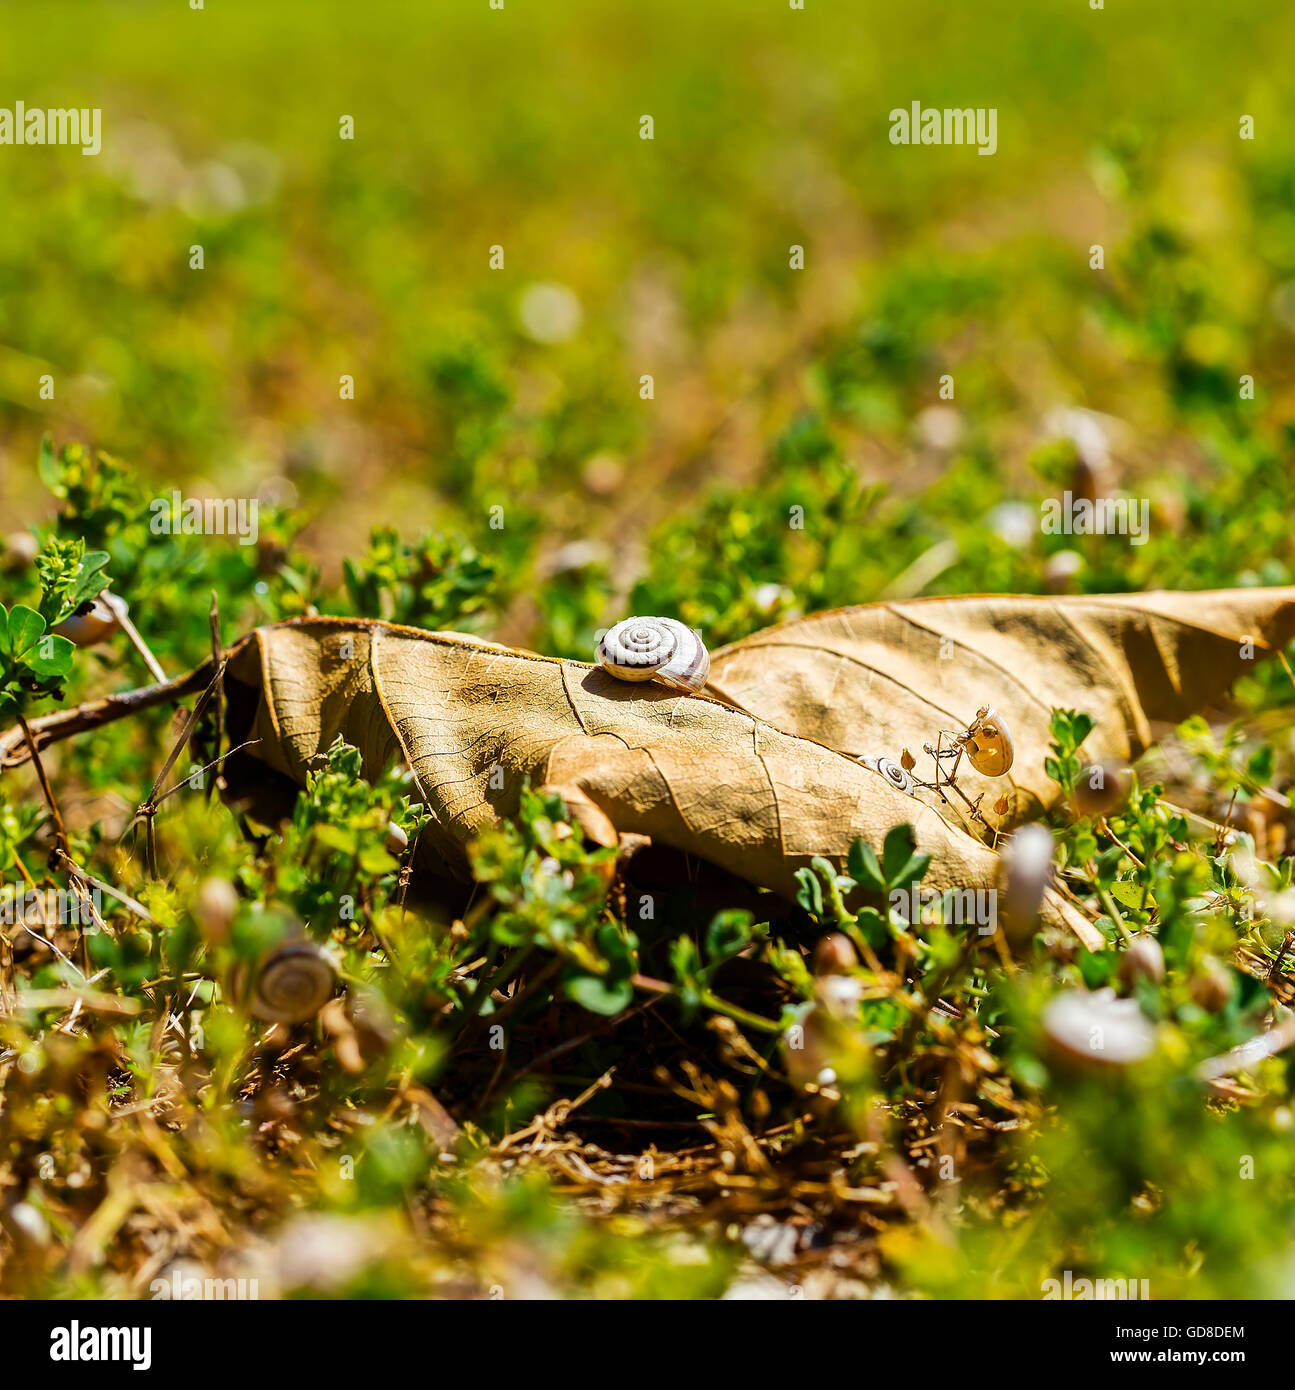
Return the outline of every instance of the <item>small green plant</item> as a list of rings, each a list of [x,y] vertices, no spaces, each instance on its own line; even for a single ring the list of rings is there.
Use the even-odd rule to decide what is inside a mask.
[[[403,544],[394,528],[378,528],[371,534],[368,551],[361,561],[345,560],[343,566],[345,585],[354,613],[414,626],[451,628],[482,613],[489,605],[496,570],[470,546],[450,538],[426,537],[416,545]]]
[[[0,714],[10,717],[21,716],[33,701],[62,698],[65,683],[73,667],[74,646],[69,640],[47,631],[47,623],[40,613],[23,605],[17,605],[7,611],[0,604]]]
[[[1074,792],[1083,765],[1078,750],[1094,727],[1094,721],[1089,715],[1071,710],[1055,709],[1052,713],[1049,726],[1053,738],[1049,746],[1051,754],[1045,761],[1045,771],[1068,795]]]

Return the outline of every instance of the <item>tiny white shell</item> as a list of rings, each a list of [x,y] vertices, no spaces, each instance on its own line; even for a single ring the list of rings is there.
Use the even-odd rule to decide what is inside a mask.
[[[912,789],[912,781],[908,774],[901,764],[890,759],[880,757],[877,761],[877,771],[895,788],[904,792],[911,793]]]
[[[1116,998],[1113,989],[1106,988],[1091,993],[1082,989],[1072,989],[1055,996],[1044,1009],[1041,1020],[1046,1037],[1056,1051],[1068,1061],[1096,1066],[1115,1067],[1130,1066],[1144,1059],[1154,1050],[1156,1039],[1154,1028],[1141,1012],[1136,1000]]]
[[[596,659],[601,666],[618,679],[635,682],[655,679],[680,690],[699,691],[706,685],[710,670],[710,656],[698,633],[676,620],[658,617],[631,617],[617,624],[606,633],[598,644]]]
[[[912,779],[900,763],[887,758],[865,756],[858,759],[861,764],[878,773],[894,788],[909,794],[913,794],[913,786]]]

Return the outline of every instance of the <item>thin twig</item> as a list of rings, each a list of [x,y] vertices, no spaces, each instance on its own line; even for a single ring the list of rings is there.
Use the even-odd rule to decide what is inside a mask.
[[[224,674],[222,668],[219,674],[215,713],[215,729],[216,774],[208,791],[209,799],[211,790],[223,784],[224,758],[223,748],[224,738]],[[212,642],[212,660],[220,666],[223,649],[221,637],[217,593],[213,588],[211,595],[211,604],[209,616]]]
[[[1278,648],[1276,653],[1285,671],[1293,686],[1295,686],[1295,676],[1283,650]]]
[[[41,760],[34,735],[24,715],[19,713],[17,717],[29,751],[43,795],[52,816],[60,849],[70,859],[70,847],[65,826],[51,786]]]
[[[222,759],[217,758],[185,777],[157,797],[154,804],[157,808],[170,797],[191,783],[193,777],[205,774],[218,766]],[[260,738],[248,740],[229,751],[229,755],[242,751],[261,742]]]
[[[121,598],[106,591],[103,595],[104,600],[112,610],[119,626],[143,661],[156,682],[165,683],[168,678],[164,670],[157,661],[147,644],[130,618],[127,606]]]
[[[146,868],[151,877],[157,877],[157,863],[155,821],[162,785],[181,753],[188,744],[195,728],[222,679],[227,664],[223,660],[218,664],[215,674],[193,709],[188,715],[176,742],[158,774],[149,795],[137,810],[135,820],[144,817],[146,838]]]
[[[209,661],[192,671],[167,683],[144,687],[84,703],[73,708],[55,711],[30,721],[27,727],[38,749],[164,704],[177,702],[205,686],[214,665]],[[0,771],[23,765],[31,756],[26,734],[20,725],[0,735]]]
[[[64,856],[69,874],[79,879],[90,887],[108,895],[128,908],[135,916],[153,925],[159,925],[156,920],[141,903],[122,891],[88,873],[69,857]]]
[[[1249,1070],[1260,1062],[1295,1043],[1295,1017],[1291,1017],[1275,1027],[1257,1035],[1227,1052],[1200,1063],[1194,1072],[1198,1079],[1208,1081],[1240,1071]]]

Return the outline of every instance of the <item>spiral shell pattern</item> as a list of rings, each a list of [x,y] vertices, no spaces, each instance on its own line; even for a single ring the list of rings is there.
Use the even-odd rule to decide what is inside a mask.
[[[282,945],[272,951],[261,963],[249,1007],[256,1017],[268,1022],[289,1023],[302,1021],[315,1015],[331,997],[336,981],[336,973],[332,960],[322,948],[310,941],[297,941]]]
[[[615,625],[602,638],[597,647],[597,662],[616,678],[628,681],[655,679],[680,690],[695,692],[705,687],[710,671],[710,656],[698,633],[676,620],[659,617],[631,617]]]
[[[901,764],[891,759],[882,757],[862,756],[857,759],[862,765],[878,773],[893,787],[902,792],[913,794],[913,783],[908,773]]]
[[[899,763],[887,758],[879,758],[876,762],[876,769],[880,775],[898,790],[908,793],[912,793],[912,781],[905,769]]]

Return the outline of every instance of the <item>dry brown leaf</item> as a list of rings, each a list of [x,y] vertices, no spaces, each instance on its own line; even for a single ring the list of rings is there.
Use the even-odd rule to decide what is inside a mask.
[[[242,703],[243,718],[231,718],[231,739],[257,738],[254,755],[300,784],[338,734],[360,749],[370,777],[398,758],[407,763],[434,818],[419,844],[453,872],[466,873],[465,843],[475,831],[516,810],[523,781],[577,786],[606,813],[618,831],[639,833],[717,864],[752,883],[793,896],[795,871],[817,855],[841,862],[857,836],[879,847],[890,827],[911,821],[920,847],[933,856],[924,884],[935,889],[996,887],[998,855],[925,804],[891,788],[879,776],[819,742],[804,740],[718,701],[651,685],[626,685],[594,666],[529,654],[465,637],[357,620],[305,619],[260,629],[233,649],[227,675],[232,709]],[[1044,916],[1069,926],[1092,947],[1103,939],[1069,904],[1050,894]]]
[[[1018,789],[1017,812],[1055,800],[1057,789],[1044,772],[1052,707],[1087,711],[1097,723],[1080,752],[1089,759],[1134,759],[1155,740],[1155,726],[1176,723],[1218,700],[1242,671],[1295,636],[1295,587],[1050,598],[1011,596],[934,597],[823,612],[764,631],[713,653],[709,691],[787,731],[848,754],[899,758],[901,749],[936,742],[937,732],[962,730],[982,704],[995,707],[1006,720],[1015,741],[1015,763],[1006,779],[983,778],[964,760],[957,780],[973,797],[984,790],[992,802],[1010,782]],[[931,781],[931,759],[918,757],[917,774]],[[1246,638],[1254,645],[1251,660],[1242,655]]]

